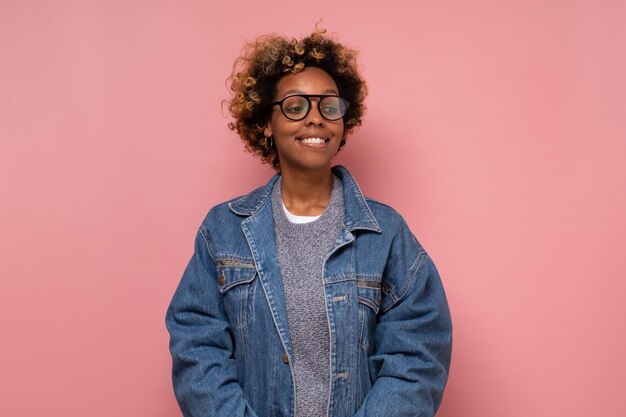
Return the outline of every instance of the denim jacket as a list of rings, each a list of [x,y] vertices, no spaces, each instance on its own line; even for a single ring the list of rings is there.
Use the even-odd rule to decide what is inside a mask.
[[[344,225],[333,249],[328,254],[322,271],[330,333],[330,385],[327,417],[374,417],[433,416],[439,406],[447,379],[451,353],[451,320],[442,284],[432,260],[415,238],[400,215],[388,206],[364,197],[351,174],[344,167],[336,166],[332,172],[342,179],[344,188]],[[285,303],[276,252],[274,225],[270,195],[279,173],[264,186],[244,196],[216,206],[208,213],[196,236],[195,250],[167,311],[166,324],[171,336],[170,347],[173,360],[173,386],[181,409],[185,417],[294,417],[295,389],[290,361],[292,354]]]

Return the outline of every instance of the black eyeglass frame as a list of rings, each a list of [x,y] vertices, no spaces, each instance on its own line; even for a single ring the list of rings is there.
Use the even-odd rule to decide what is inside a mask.
[[[279,105],[282,114],[288,119],[294,121],[299,121],[305,119],[308,115],[313,107],[310,98],[318,98],[317,103],[317,109],[321,116],[325,119],[329,121],[336,121],[342,119],[346,114],[350,104],[347,100],[337,95],[326,95],[304,94],[294,94],[283,98],[283,99],[273,102],[271,106]],[[282,105],[285,100],[292,98],[293,97],[302,97],[306,99],[308,103],[308,108],[305,114],[301,117],[295,119],[287,115],[284,110]],[[320,108],[320,104],[323,99],[328,97],[338,98],[340,102],[344,104],[344,110],[343,114],[339,117],[335,119],[331,119],[324,115]]]

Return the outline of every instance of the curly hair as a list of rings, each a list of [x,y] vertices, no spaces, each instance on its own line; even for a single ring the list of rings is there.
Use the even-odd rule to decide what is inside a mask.
[[[341,96],[351,103],[344,117],[344,138],[351,134],[353,129],[361,124],[361,119],[365,111],[364,99],[367,94],[367,85],[357,72],[357,52],[324,35],[327,30],[316,28],[315,32],[302,39],[289,39],[275,34],[262,36],[244,46],[240,57],[235,60],[232,72],[226,81],[232,93],[232,99],[225,102],[234,121],[228,124],[230,129],[237,132],[245,144],[247,150],[260,157],[263,162],[271,164],[275,169],[279,169],[279,159],[275,144],[267,148],[263,131],[270,118],[278,81],[286,74],[298,73],[308,66],[320,68],[329,74],[337,85]],[[341,148],[346,140],[342,139]]]

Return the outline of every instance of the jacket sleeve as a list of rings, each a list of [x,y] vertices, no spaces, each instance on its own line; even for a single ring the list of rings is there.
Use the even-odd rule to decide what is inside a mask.
[[[374,383],[355,417],[401,417],[408,416],[430,417],[434,416],[441,402],[448,375],[451,357],[452,337],[451,319],[443,287],[433,262],[417,241],[402,220],[400,230],[394,238],[382,282],[383,295],[375,333],[375,348],[369,358],[370,374]]]
[[[202,227],[196,236],[195,251],[184,273],[166,314],[166,325],[170,335],[170,350],[173,362],[172,372],[174,391],[184,417],[234,416],[241,417],[256,417],[255,413],[244,399],[242,390],[237,380],[233,340],[221,296],[217,287],[216,270],[215,263],[209,252],[209,248]]]

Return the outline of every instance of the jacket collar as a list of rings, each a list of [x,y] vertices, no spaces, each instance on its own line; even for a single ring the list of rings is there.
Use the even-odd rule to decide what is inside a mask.
[[[381,232],[381,228],[372,213],[356,181],[349,171],[340,164],[332,168],[332,172],[340,178],[343,184],[344,202],[345,211],[344,216],[344,222],[348,230],[364,229],[379,232]],[[246,216],[252,216],[265,204],[270,200],[271,190],[281,174],[278,173],[269,180],[267,184],[229,203],[230,210],[239,215]]]

